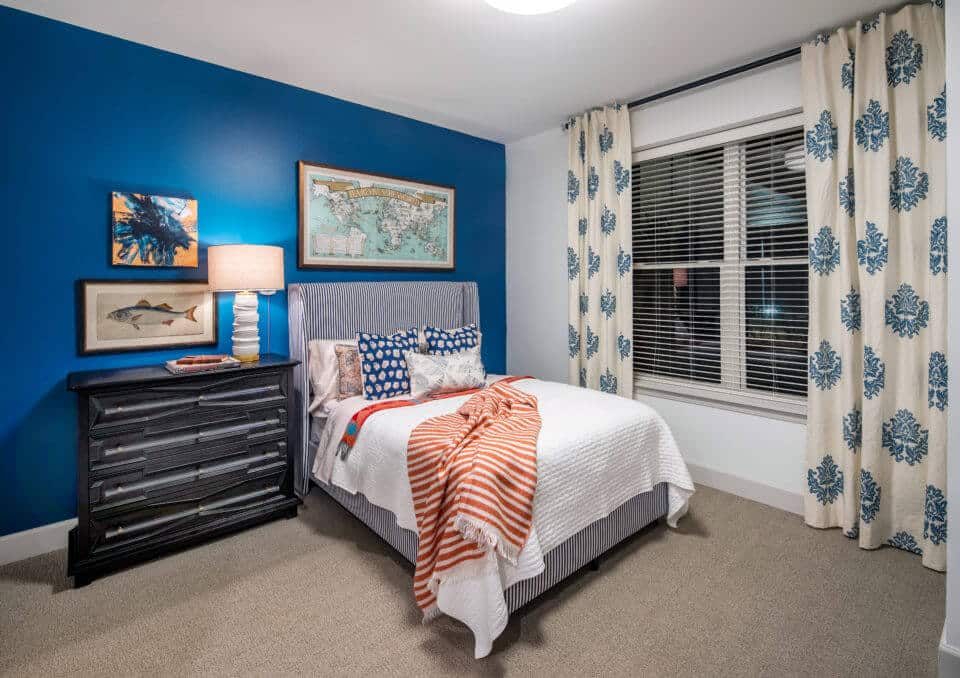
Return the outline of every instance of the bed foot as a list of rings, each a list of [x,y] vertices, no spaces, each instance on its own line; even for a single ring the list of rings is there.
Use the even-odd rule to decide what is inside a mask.
[[[589,565],[589,569],[592,571],[598,571],[600,568],[600,564],[599,559],[594,559],[590,561]]]

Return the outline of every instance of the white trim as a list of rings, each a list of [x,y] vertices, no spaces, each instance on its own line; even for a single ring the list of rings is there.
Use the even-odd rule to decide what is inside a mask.
[[[662,377],[654,377],[638,372],[634,372],[634,398],[645,395],[701,404],[713,407],[800,423],[806,423],[807,402],[805,397],[784,395],[772,397],[769,393],[746,390],[733,390],[718,386],[714,387],[699,384],[693,381],[675,380]]]
[[[713,146],[743,141],[751,137],[767,135],[793,128],[805,126],[802,109],[793,109],[782,113],[768,116],[691,135],[680,137],[650,146],[635,148],[632,155],[632,162],[644,161]]]
[[[944,633],[942,633],[938,649],[938,674],[939,678],[960,678],[960,650],[947,642]]]
[[[3,565],[57,550],[67,547],[68,532],[77,524],[77,518],[49,524],[0,537],[0,565]]]
[[[688,469],[694,482],[779,509],[799,515],[803,515],[803,500],[801,495],[762,483],[706,468],[695,464],[688,464]]]

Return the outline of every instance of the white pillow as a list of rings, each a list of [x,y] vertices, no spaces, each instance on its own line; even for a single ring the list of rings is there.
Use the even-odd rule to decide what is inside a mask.
[[[404,353],[410,378],[411,397],[416,398],[430,395],[483,387],[486,375],[478,346],[458,353],[447,355],[434,355],[411,352]]]
[[[322,413],[327,402],[338,398],[339,394],[338,381],[338,363],[335,351],[337,345],[357,346],[356,340],[309,340],[308,345],[309,375],[312,394],[309,408],[309,412],[314,415]]]

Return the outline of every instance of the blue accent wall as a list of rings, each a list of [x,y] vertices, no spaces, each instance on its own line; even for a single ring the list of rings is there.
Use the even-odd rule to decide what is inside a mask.
[[[65,377],[70,371],[159,362],[183,354],[183,350],[78,357],[74,281],[85,278],[201,279],[206,277],[205,247],[226,242],[283,245],[287,281],[444,279],[478,281],[480,290],[484,357],[490,372],[505,371],[505,158],[503,145],[10,9],[0,7],[0,147],[0,197],[3,243],[0,259],[2,389],[0,401],[0,535],[70,518],[76,515],[76,397],[65,390]],[[296,269],[297,167],[299,159],[456,186],[456,271],[441,273],[303,271]],[[114,268],[109,265],[109,195],[116,190],[198,198],[201,267],[197,270]],[[266,342],[268,305],[271,350],[287,353],[286,295],[261,297],[262,339]],[[232,295],[219,295],[220,326],[219,351],[229,352]],[[336,68],[336,57],[315,67]]]

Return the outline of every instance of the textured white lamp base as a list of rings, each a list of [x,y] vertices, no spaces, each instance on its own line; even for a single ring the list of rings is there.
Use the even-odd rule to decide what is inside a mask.
[[[256,292],[238,292],[235,296],[233,310],[234,316],[232,340],[234,357],[243,362],[255,362],[259,360],[260,344],[258,330],[258,298]]]

